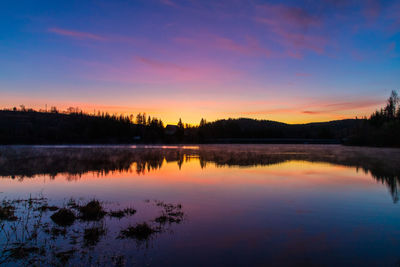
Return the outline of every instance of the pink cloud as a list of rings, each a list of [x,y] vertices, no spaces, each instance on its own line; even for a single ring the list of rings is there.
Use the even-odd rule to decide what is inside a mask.
[[[302,113],[307,114],[312,114],[310,115],[316,114],[320,114],[324,112],[318,111],[302,111]]]
[[[258,110],[252,111],[242,112],[242,114],[247,115],[259,115],[276,114],[284,114],[296,112],[298,110],[295,108],[270,108],[272,109],[268,109]]]
[[[388,46],[388,47],[386,51],[386,55],[387,54],[391,57],[396,58],[394,57],[398,57],[398,54],[396,52],[396,42],[391,42]]]
[[[149,81],[157,80],[158,82],[167,83],[173,82],[174,83],[191,82],[202,83],[206,82],[219,83],[228,80],[232,80],[237,78],[241,75],[236,71],[231,70],[228,68],[219,67],[211,62],[197,62],[190,66],[184,66],[169,62],[162,61],[141,57],[136,57],[136,62],[140,64],[138,67],[133,68],[140,73],[139,76],[148,80]]]
[[[170,0],[160,0],[161,3],[165,5],[167,5],[173,7],[177,7],[177,4],[174,2]]]
[[[299,72],[295,74],[296,76],[301,77],[308,77],[313,76],[309,73]]]
[[[77,60],[72,66],[79,76],[91,80],[113,82],[132,84],[131,83],[166,85],[173,85],[178,86],[183,84],[188,85],[192,88],[199,88],[202,90],[207,90],[206,88],[226,82],[231,82],[242,77],[242,73],[227,67],[223,67],[216,64],[211,61],[198,61],[190,65],[185,64],[165,61],[158,59],[136,56],[133,60],[111,64],[105,64],[100,62],[96,62]]]
[[[137,56],[136,59],[139,62],[149,66],[153,68],[160,69],[174,69],[183,72],[187,71],[187,69],[178,65],[174,64],[175,63],[163,62],[147,58]]]
[[[265,21],[269,21],[269,19],[259,18],[254,19],[261,23],[267,23],[269,26],[268,30],[276,36],[272,39],[277,42],[287,49],[286,55],[290,57],[297,58],[302,58],[302,54],[301,51],[306,50],[310,50],[315,52],[321,55],[325,50],[325,46],[329,43],[325,37],[311,34],[309,33],[297,32],[293,30],[287,28],[283,26],[278,22],[271,23]]]
[[[173,41],[178,44],[186,46],[190,46],[191,48],[196,47],[199,49],[216,49],[220,50],[248,56],[262,56],[266,57],[270,56],[271,52],[269,49],[262,47],[258,40],[254,37],[246,36],[242,43],[238,43],[238,42],[232,39],[226,37],[208,34],[189,37],[177,37],[173,38]]]
[[[391,42],[388,48],[388,51],[389,53],[394,51],[396,47],[396,42],[392,42],[392,44]]]
[[[248,37],[247,36],[245,45],[237,43],[231,39],[223,37],[216,37],[215,40],[215,46],[220,49],[234,52],[246,55],[263,55],[268,57],[270,55],[270,51],[268,49],[261,47],[261,46],[258,41],[254,38]]]
[[[365,0],[362,12],[368,21],[372,21],[376,19],[381,13],[382,9],[381,4],[379,1],[375,0]]]
[[[57,28],[49,28],[48,31],[52,33],[54,33],[58,35],[66,36],[78,39],[89,39],[93,40],[102,41],[106,40],[106,38],[102,36],[90,33],[84,32],[74,31],[65,29]]]
[[[312,15],[302,8],[286,6],[280,4],[276,5],[272,4],[265,4],[257,6],[257,16],[252,19],[259,24],[267,25],[266,30],[274,36],[270,39],[280,44],[286,51],[285,55],[289,57],[298,58],[303,58],[303,51],[309,50],[319,54],[321,54],[325,51],[325,47],[328,43],[326,37],[312,33],[314,29],[320,29],[322,26],[322,21],[319,17]]]
[[[376,106],[383,103],[381,100],[358,100],[354,101],[344,102],[333,103],[329,103],[324,105],[324,106],[333,111],[344,110],[346,110],[358,108],[362,108]]]
[[[346,102],[340,102],[332,103],[325,101],[320,101],[323,103],[313,103],[305,104],[297,106],[284,108],[274,108],[261,110],[251,111],[244,113],[247,115],[256,115],[279,114],[292,114],[301,113],[311,115],[331,114],[330,115],[334,114],[338,115],[343,112],[351,113],[351,111],[355,111],[366,108],[370,108],[378,106],[384,103],[384,101],[376,100],[367,100],[358,100]]]
[[[304,29],[311,27],[318,27],[322,26],[322,20],[318,17],[310,14],[304,9],[297,7],[292,7],[281,4],[264,4],[256,6],[259,14],[258,19],[261,19],[263,23],[267,23],[271,25],[283,25],[286,27]]]

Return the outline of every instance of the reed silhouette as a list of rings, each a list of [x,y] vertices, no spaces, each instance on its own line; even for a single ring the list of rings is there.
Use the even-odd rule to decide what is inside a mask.
[[[123,217],[136,215],[136,210],[129,208],[122,211],[122,215],[115,219],[114,215],[120,212],[113,210],[107,211],[100,201],[93,199],[86,203],[80,203],[72,199],[62,207],[57,207],[57,211],[47,209],[50,200],[40,195],[39,197],[26,199],[3,200],[0,205],[0,213],[7,210],[7,216],[0,217],[0,265],[35,266],[90,266],[94,265],[103,266],[119,266],[130,265],[133,261],[131,253],[124,253],[119,251],[118,246],[122,239],[127,240],[130,249],[147,248],[152,240],[162,233],[171,233],[171,225],[181,223],[184,219],[184,213],[180,204],[173,204],[156,201],[147,202],[161,214],[154,219],[150,219],[127,227],[119,220]],[[113,240],[115,246],[107,245],[107,250],[101,250],[101,254],[97,252],[99,244],[107,244],[108,240]],[[158,221],[161,216],[168,216],[168,223]]]

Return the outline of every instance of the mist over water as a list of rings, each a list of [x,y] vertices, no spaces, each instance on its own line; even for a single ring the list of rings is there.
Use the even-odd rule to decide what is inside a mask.
[[[44,196],[48,205],[67,207],[71,198],[80,203],[74,211],[80,217],[80,206],[98,198],[107,214],[100,221],[88,222],[79,217],[74,225],[60,228],[49,217],[55,212],[45,211],[44,221],[49,228],[66,229],[65,237],[59,236],[54,254],[71,250],[71,236],[75,228],[76,242],[73,246],[75,251],[66,263],[76,265],[98,260],[99,264],[178,265],[243,265],[324,265],[333,266],[352,263],[360,265],[395,265],[400,258],[398,228],[400,221],[400,210],[397,202],[400,167],[400,151],[393,149],[363,148],[328,145],[207,145],[186,147],[152,146],[72,146],[46,147],[40,146],[4,147],[0,148],[0,197],[9,201]],[[156,232],[141,240],[136,234],[133,238],[118,238],[125,229],[146,222]],[[107,229],[95,242],[88,244],[83,230],[95,226]],[[134,208],[137,213],[118,219],[111,216],[111,211],[128,208]],[[30,205],[17,208],[16,214],[25,214]],[[11,258],[9,264],[21,264],[21,259]],[[47,240],[44,231],[37,246]],[[161,217],[168,214],[183,215],[179,217]],[[93,259],[82,258],[83,251]],[[0,220],[5,226],[11,222]],[[32,252],[28,258],[38,257]],[[102,259],[107,254],[110,260]],[[3,234],[0,241],[5,242]]]

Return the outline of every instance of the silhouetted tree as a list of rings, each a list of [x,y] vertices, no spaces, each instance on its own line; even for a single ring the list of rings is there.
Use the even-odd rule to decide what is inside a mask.
[[[200,127],[204,127],[206,124],[207,123],[205,119],[203,118],[202,118],[199,125]]]
[[[391,95],[387,101],[387,104],[385,109],[386,115],[389,120],[395,118],[396,115],[397,105],[399,101],[398,95],[396,91],[392,91],[391,94]]]
[[[53,106],[52,106],[50,110],[51,113],[58,113],[58,111],[57,107]]]
[[[400,147],[400,119],[399,121],[400,115],[399,98],[396,91],[392,91],[390,96],[387,101],[386,106],[374,112],[370,117],[367,123],[362,126],[350,139],[350,144],[363,145],[386,146],[393,146]]]

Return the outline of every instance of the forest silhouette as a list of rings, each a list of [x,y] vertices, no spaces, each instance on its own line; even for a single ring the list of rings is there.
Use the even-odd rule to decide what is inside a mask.
[[[176,125],[164,125],[161,119],[149,116],[144,113],[140,113],[136,115],[121,115],[98,112],[94,114],[85,113],[77,108],[71,107],[64,111],[59,111],[56,107],[52,107],[48,110],[33,110],[22,105],[18,108],[0,110],[0,144],[130,144],[163,143],[167,144],[192,143],[318,143],[326,144],[337,143],[356,145],[400,147],[400,110],[398,93],[393,91],[387,102],[386,106],[372,114],[369,118],[340,120],[327,122],[300,124],[288,124],[274,121],[243,118],[233,119],[232,118],[208,122],[203,118],[197,126],[186,124],[180,119]]]

